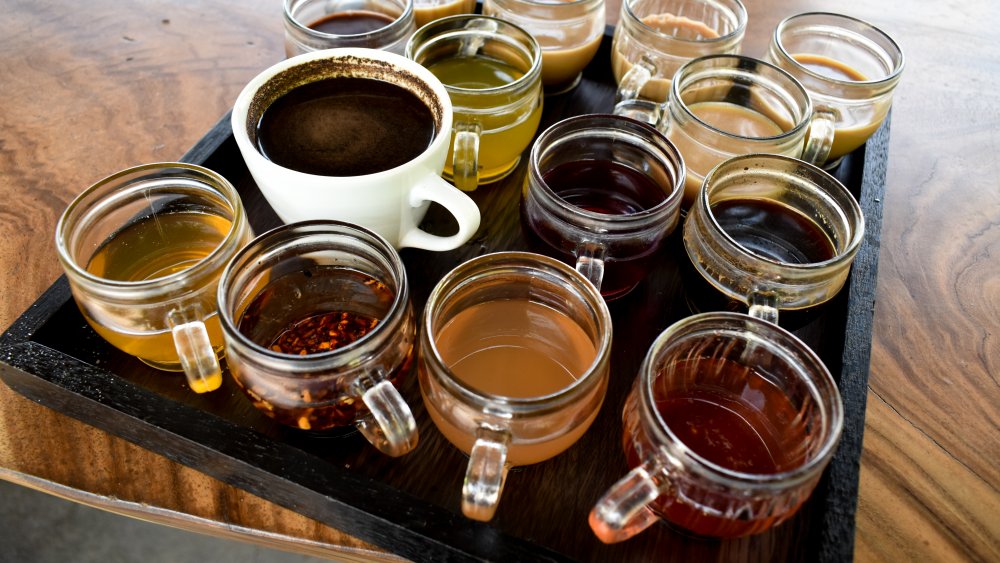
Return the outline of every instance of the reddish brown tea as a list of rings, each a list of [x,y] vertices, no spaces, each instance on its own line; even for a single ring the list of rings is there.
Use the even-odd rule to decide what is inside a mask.
[[[355,35],[369,33],[383,28],[395,21],[393,17],[382,13],[363,10],[348,10],[348,11],[332,13],[309,24],[309,27],[319,32],[337,35]]]
[[[543,173],[543,180],[562,200],[582,210],[608,215],[631,215],[652,209],[666,200],[670,192],[648,175],[615,161],[590,159],[562,163]],[[629,255],[609,256],[604,265],[604,274],[600,290],[605,299],[615,299],[631,291],[646,275],[659,245],[657,241]],[[554,257],[574,266],[577,258],[574,253],[576,234],[557,226],[550,221],[522,208],[522,220],[529,243],[534,251]]]
[[[279,353],[303,356],[332,352],[362,340],[376,328],[391,308],[396,294],[385,283],[359,271],[337,267],[310,267],[278,277],[254,297],[239,320],[238,330],[257,344]],[[306,430],[320,430],[352,424],[364,407],[349,388],[346,378],[313,377],[306,375],[296,378],[292,376],[278,385],[262,378],[254,380],[254,373],[234,373],[235,379],[259,409],[280,423]],[[384,366],[384,372],[394,384],[412,368],[412,344],[395,356],[403,356],[400,364]]]
[[[756,475],[773,474],[790,470],[804,463],[808,434],[804,418],[781,389],[754,369],[733,361],[702,358],[679,362],[670,367],[673,373],[658,378],[653,389],[655,407],[664,423],[677,438],[704,460],[729,470]],[[678,484],[679,494],[663,495],[651,504],[651,508],[664,519],[697,535],[716,537],[736,537],[761,532],[792,511],[793,507],[777,511],[764,510],[758,506],[740,516],[742,504],[753,503],[754,498],[740,499],[707,490],[697,484],[682,482]],[[625,449],[629,465],[634,467],[640,463],[641,453],[652,447],[650,439],[635,421],[633,408],[626,411]]]

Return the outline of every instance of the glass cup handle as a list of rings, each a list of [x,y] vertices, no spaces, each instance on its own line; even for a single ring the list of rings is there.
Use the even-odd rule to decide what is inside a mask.
[[[575,252],[577,259],[575,269],[585,277],[600,291],[604,273],[606,254],[606,248],[602,245],[592,241],[587,241],[578,246]]]
[[[409,203],[413,208],[420,207],[429,201],[438,203],[452,215],[458,224],[458,232],[449,236],[434,235],[414,226],[400,236],[399,248],[411,247],[434,251],[445,251],[459,247],[471,238],[479,228],[481,217],[478,205],[467,195],[460,191],[436,174],[430,174],[421,182],[414,185],[409,192]]]
[[[631,118],[656,126],[659,122],[663,113],[662,104],[640,98],[639,94],[644,86],[657,73],[655,65],[646,55],[642,55],[638,61],[627,71],[620,82],[616,93],[613,114]]]
[[[482,425],[476,431],[476,440],[471,451],[462,491],[462,510],[464,515],[470,519],[485,522],[491,520],[495,514],[506,479],[508,468],[506,461],[511,437],[508,430]]]
[[[672,489],[673,485],[666,475],[665,468],[657,462],[648,461],[636,467],[609,489],[595,505],[588,518],[589,524],[593,532],[605,544],[621,542],[641,532],[660,519],[649,507],[649,504],[665,493]]]
[[[809,134],[802,155],[802,160],[812,164],[822,166],[829,156],[833,145],[837,115],[836,110],[825,106],[817,106],[814,111],[809,130]]]
[[[481,126],[477,123],[460,122],[454,125],[455,133],[452,158],[453,178],[456,187],[464,191],[473,191],[477,188],[479,179],[478,156],[481,133]]]
[[[203,316],[198,305],[188,310],[173,310],[167,316],[167,325],[171,328],[173,340],[181,366],[191,390],[199,394],[216,390],[221,386],[222,380],[221,368],[215,351],[210,341],[206,327],[202,320]]]
[[[358,378],[354,384],[355,390],[370,412],[357,420],[355,425],[370,443],[383,453],[393,457],[401,456],[413,450],[418,443],[418,432],[415,420],[409,407],[392,383],[383,377],[374,377],[367,375]]]
[[[777,296],[774,291],[761,288],[753,288],[748,296],[749,311],[749,315],[771,323],[777,325],[778,321],[779,311],[777,307]]]

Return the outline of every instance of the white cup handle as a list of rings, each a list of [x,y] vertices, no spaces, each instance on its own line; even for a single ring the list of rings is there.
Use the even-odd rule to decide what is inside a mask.
[[[445,237],[431,234],[415,226],[400,236],[400,248],[410,247],[436,251],[444,251],[456,248],[472,238],[479,227],[481,218],[477,204],[468,196],[437,175],[429,175],[417,184],[409,192],[409,206],[420,207],[429,201],[438,203],[450,212],[458,223],[458,233]]]
[[[167,315],[167,323],[171,330],[176,350],[190,389],[199,394],[217,390],[222,384],[222,374],[218,359],[210,341],[204,321],[191,319],[200,319],[199,311],[190,311],[174,310]]]

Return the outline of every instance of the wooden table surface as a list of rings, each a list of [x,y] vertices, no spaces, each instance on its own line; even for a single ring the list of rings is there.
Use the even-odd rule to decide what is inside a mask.
[[[858,560],[1000,560],[1000,162],[1000,14],[991,0],[952,3],[917,0],[747,0],[750,16],[743,54],[761,57],[773,26],[783,17],[804,11],[837,11],[873,22],[892,35],[906,52],[906,68],[894,101],[858,511],[855,554]],[[238,92],[258,71],[283,58],[281,0],[111,1],[76,2],[3,0],[0,29],[0,330],[9,326],[61,273],[52,241],[57,218],[73,197],[91,183],[122,168],[154,161],[176,160],[230,108]],[[369,545],[29,401],[0,384],[0,478],[113,511],[192,530],[262,542],[281,548],[344,559],[372,557]],[[609,23],[617,22],[618,0],[608,0]]]

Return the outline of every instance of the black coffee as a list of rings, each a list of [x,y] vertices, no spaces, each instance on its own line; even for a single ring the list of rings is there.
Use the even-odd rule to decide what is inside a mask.
[[[394,84],[374,79],[336,76],[297,87],[280,97],[265,110],[257,126],[257,148],[265,157],[279,165],[305,173],[328,176],[358,176],[388,170],[414,159],[429,146],[435,135],[435,122],[429,108],[413,93]]]

